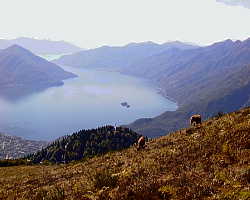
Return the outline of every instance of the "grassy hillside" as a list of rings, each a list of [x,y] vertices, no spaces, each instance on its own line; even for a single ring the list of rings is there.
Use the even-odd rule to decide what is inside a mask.
[[[163,137],[149,141],[145,149],[138,152],[135,147],[120,151],[109,153],[80,162],[60,165],[45,165],[23,166],[0,168],[0,199],[103,199],[185,199],[191,199],[246,200],[250,198],[250,107],[237,112],[210,119],[202,123],[200,127],[184,129]]]

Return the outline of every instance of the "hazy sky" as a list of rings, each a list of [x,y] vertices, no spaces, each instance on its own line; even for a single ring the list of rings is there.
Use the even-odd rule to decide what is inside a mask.
[[[0,38],[8,38],[10,39],[22,36],[42,39],[63,40],[71,42],[85,48],[90,48],[103,45],[122,45],[131,42],[152,41],[160,43],[173,40],[179,40],[203,44],[207,44],[229,38],[234,39],[245,39],[250,37],[250,9],[246,8],[250,0],[0,0]],[[235,3],[229,5],[230,1]]]
[[[217,0],[218,2],[222,2],[228,4],[228,5],[241,6],[248,8],[250,8],[250,0]]]

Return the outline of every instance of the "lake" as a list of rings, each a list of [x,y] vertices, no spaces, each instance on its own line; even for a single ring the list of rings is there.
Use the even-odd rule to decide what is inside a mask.
[[[150,117],[156,116],[167,110],[171,111],[176,110],[177,105],[158,94],[156,88],[149,81],[121,74],[117,72],[97,70],[91,70],[68,67],[63,67],[66,71],[70,71],[78,75],[78,78],[65,80],[63,86],[49,88],[43,91],[29,95],[17,101],[10,101],[0,98],[0,132],[2,132],[23,137],[27,139],[44,140],[52,140],[64,135],[72,133],[81,129],[87,129],[109,124],[112,125],[118,125],[130,123],[139,118]],[[122,102],[126,102],[130,107],[121,105]]]

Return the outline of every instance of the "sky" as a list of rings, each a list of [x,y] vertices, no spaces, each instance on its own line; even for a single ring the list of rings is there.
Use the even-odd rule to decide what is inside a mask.
[[[229,5],[236,6],[242,6],[248,8],[250,8],[250,0],[218,0],[216,1],[221,2]]]
[[[220,41],[227,39],[238,39],[243,40],[250,37],[250,0],[0,0],[0,38],[11,39],[19,37],[30,37],[40,39],[62,40],[70,42],[84,48],[93,48],[105,45],[119,46],[132,42],[136,42],[151,41],[159,43],[177,40],[205,45]]]

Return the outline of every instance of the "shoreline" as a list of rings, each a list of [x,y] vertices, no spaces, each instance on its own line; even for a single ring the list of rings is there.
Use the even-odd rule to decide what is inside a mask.
[[[178,110],[179,106],[178,102],[173,98],[167,95],[163,88],[155,81],[148,78],[143,77],[134,75],[129,73],[124,72],[120,69],[122,68],[108,67],[97,67],[95,68],[89,68],[87,69],[92,69],[97,71],[112,72],[117,72],[123,75],[129,76],[145,80],[146,81],[151,83],[153,83],[149,85],[151,86],[155,89],[157,94],[159,94],[164,98],[176,104],[176,111]],[[162,111],[165,112],[167,111]],[[156,115],[155,117],[157,117]]]
[[[158,94],[159,94],[165,98],[173,102],[177,105],[177,108],[179,108],[178,102],[173,98],[167,95],[163,89],[161,88],[163,87],[159,87],[157,88],[158,92],[157,90]]]
[[[143,77],[134,75],[129,73],[124,73],[120,70],[119,70],[115,72],[118,72],[124,75],[131,76],[137,78],[143,79],[153,84],[150,86],[154,87],[154,88],[158,94],[159,94],[166,99],[176,104],[177,107],[175,111],[178,110],[179,106],[178,102],[173,98],[167,95],[163,88],[160,85],[160,84],[153,80],[151,80],[148,78]],[[163,112],[165,112],[164,110]]]
[[[135,77],[134,80],[139,79],[138,81],[132,82],[131,86],[131,90],[124,90],[128,92],[129,93],[120,93],[121,88],[118,89],[113,92],[117,92],[117,96],[122,99],[118,103],[125,101],[127,101],[129,105],[132,105],[132,109],[127,110],[123,111],[124,110],[120,111],[119,107],[117,113],[115,120],[119,119],[119,124],[129,124],[141,118],[148,117],[153,118],[158,116],[162,114],[163,112],[168,111],[174,111],[178,108],[176,103],[169,98],[164,96],[163,94],[164,94],[158,86],[152,81],[151,80],[139,77]],[[109,73],[111,77],[112,76],[114,76],[117,78],[113,78],[109,80],[114,81],[121,77],[121,79],[124,78],[127,82],[127,78],[122,75],[124,75],[130,77],[132,81],[134,76],[130,75],[124,74],[114,68],[105,70],[105,68],[100,69],[100,68],[96,70],[107,71],[109,71],[107,72],[113,71],[118,72],[113,74]],[[150,93],[145,93],[149,95],[150,95],[155,98],[150,99],[148,103],[150,103],[153,105],[147,105],[147,103],[143,103],[145,98],[143,95],[144,93],[140,93],[140,87],[138,87],[134,85],[136,84],[140,85],[141,82],[149,92]],[[139,99],[134,101],[138,103],[138,110],[135,106],[135,110],[133,103],[128,99],[127,99],[126,95],[131,96],[129,95],[134,96],[131,92],[132,91],[137,92],[141,95],[137,98]],[[20,133],[15,130],[11,131],[7,130],[5,130],[5,132],[9,132],[14,135],[21,136],[22,136],[26,139],[30,139],[30,135],[32,135],[32,132],[27,133],[23,134],[24,131],[21,130]],[[100,126],[98,125],[101,123],[102,124],[101,117],[98,121],[99,116],[97,114],[96,119],[91,120],[91,124],[89,125],[92,125],[92,120],[94,125],[92,127]],[[95,73],[96,69],[89,69],[90,71],[95,70],[89,74],[93,75],[95,78],[100,76],[101,80],[104,73],[99,73],[95,75]],[[66,80],[64,80],[58,84],[53,84],[53,87],[57,88],[59,85],[59,87],[65,84],[66,84]],[[82,84],[80,80],[79,84],[75,85],[75,81],[69,81],[70,85],[71,83],[78,88],[82,88]],[[65,70],[71,72],[71,69],[73,73],[73,67],[67,66],[60,66]],[[76,126],[75,125],[76,129],[81,129],[90,128],[85,126],[85,123],[83,127],[83,125]],[[31,138],[36,140],[40,140],[39,135],[40,134],[36,134],[38,135]],[[40,118],[40,112],[38,118],[45,121],[46,123],[46,118],[45,120],[42,114]],[[72,132],[73,131],[66,131],[62,134],[68,134]],[[45,136],[42,136],[43,140],[47,140],[49,141],[52,139],[44,139]],[[116,114],[116,110],[111,112],[115,114],[109,115],[111,116]],[[80,79],[84,79],[84,76],[79,75]],[[79,92],[79,95],[83,98],[84,98],[81,92]],[[32,128],[33,127],[32,123],[31,125],[27,125],[27,126]],[[33,97],[32,96],[29,100],[33,101]],[[29,119],[29,114],[26,115],[28,116],[24,116]],[[41,131],[39,130],[35,130],[39,133]],[[101,84],[101,82],[97,82],[97,84]],[[39,98],[43,98],[42,94]],[[116,83],[116,87],[119,87],[119,83],[118,86]],[[143,83],[144,81],[145,79],[145,84]],[[155,108],[156,108],[156,110],[152,110]],[[124,115],[122,112],[125,112]],[[78,73],[74,73],[76,74],[78,75]],[[73,79],[73,77],[69,79]],[[126,97],[125,99],[122,97]],[[119,106],[117,103],[117,107]],[[140,104],[144,104],[140,106]],[[61,118],[65,118],[67,117],[63,117]],[[97,123],[99,123],[99,124],[95,125]],[[112,104],[111,109],[113,106]],[[151,108],[150,106],[152,106],[152,109]],[[112,116],[111,119],[113,120]],[[62,132],[61,129],[59,130]],[[54,133],[50,134],[53,135]],[[81,105],[83,101],[82,100]],[[14,110],[13,113],[15,113]],[[72,129],[74,129],[73,126]],[[128,81],[130,80],[129,78]],[[63,91],[65,90],[60,90]],[[83,90],[78,90],[81,91]],[[53,103],[53,98],[52,101]],[[112,101],[114,100],[109,100]],[[41,111],[44,112],[46,111]]]

